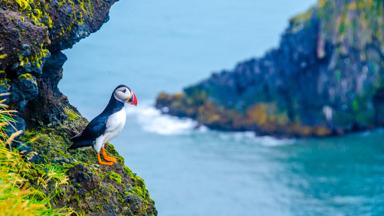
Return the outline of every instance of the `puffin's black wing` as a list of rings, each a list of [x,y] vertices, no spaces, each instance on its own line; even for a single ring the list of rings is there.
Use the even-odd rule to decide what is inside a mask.
[[[95,139],[102,135],[105,132],[106,128],[106,124],[109,116],[101,114],[91,121],[80,135],[74,137],[70,140],[74,143],[68,148],[70,149],[74,149],[82,147],[91,146],[92,146]]]

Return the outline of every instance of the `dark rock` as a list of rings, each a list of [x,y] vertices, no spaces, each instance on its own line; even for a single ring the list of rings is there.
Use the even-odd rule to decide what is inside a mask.
[[[12,67],[14,70],[20,67],[23,67],[29,64],[29,73],[34,69],[37,69],[32,66],[38,66],[32,62],[26,61],[31,55],[41,53],[43,46],[48,44],[49,42],[47,27],[34,25],[30,19],[25,20],[25,17],[12,8],[1,7],[4,9],[0,9],[0,55],[4,56],[0,60],[0,70],[5,70]]]
[[[46,125],[52,123],[58,123],[65,119],[66,117],[64,110],[65,107],[71,107],[66,96],[63,95],[59,90],[57,86],[62,77],[63,70],[62,67],[67,58],[62,52],[52,53],[51,57],[45,62],[43,70],[44,72],[42,76],[38,77],[37,81],[39,89],[38,92],[38,96],[29,102],[25,111],[25,115],[31,125]]]
[[[31,48],[29,44],[22,44],[21,49],[21,54],[24,56],[29,56],[33,53],[31,53]]]
[[[130,209],[132,212],[136,212],[140,209],[141,203],[140,199],[135,195],[129,195],[125,200],[125,201],[128,205],[129,207],[130,205]]]
[[[80,164],[69,169],[68,171],[69,177],[73,183],[73,185],[78,185],[80,189],[81,188],[88,191],[96,189],[99,185],[101,181],[101,180],[98,176],[93,174],[89,169]]]

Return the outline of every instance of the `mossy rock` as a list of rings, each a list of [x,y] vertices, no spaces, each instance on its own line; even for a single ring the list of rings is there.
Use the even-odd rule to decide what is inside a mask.
[[[124,159],[117,152],[111,143],[107,147],[107,152],[118,159],[118,162],[112,166],[106,166],[98,165],[95,152],[92,148],[78,149],[69,151],[67,150],[71,143],[69,139],[71,137],[73,129],[69,129],[66,125],[71,124],[84,126],[82,119],[75,121],[70,119],[53,128],[46,127],[26,131],[22,139],[25,143],[31,147],[36,155],[32,159],[33,163],[37,164],[47,170],[54,170],[67,178],[67,183],[62,185],[58,189],[54,187],[47,187],[45,193],[50,194],[52,198],[51,203],[54,208],[70,208],[81,215],[157,215],[153,200],[150,197],[143,180],[124,165]]]

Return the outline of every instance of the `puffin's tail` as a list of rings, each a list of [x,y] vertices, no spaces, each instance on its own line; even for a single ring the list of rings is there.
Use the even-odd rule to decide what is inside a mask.
[[[71,137],[71,141],[74,143],[68,148],[68,150],[71,149],[75,149],[83,147],[93,146],[92,145],[93,142],[90,140],[85,139],[85,140],[83,139],[81,135],[77,136],[76,136],[72,138]]]

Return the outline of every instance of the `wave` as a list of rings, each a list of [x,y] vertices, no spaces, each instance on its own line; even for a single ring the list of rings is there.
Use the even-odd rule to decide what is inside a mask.
[[[128,115],[133,116],[137,119],[137,121],[144,131],[145,131],[161,135],[188,135],[194,132],[204,133],[210,130],[206,128],[208,127],[201,126],[195,121],[191,119],[174,117],[175,116],[165,115],[155,108],[148,103],[143,102],[139,109],[128,109],[127,111]],[[253,132],[250,131],[246,132],[213,132],[221,139],[227,141],[257,144],[268,147],[272,147],[288,145],[295,143],[293,139],[279,139],[274,137],[268,136],[258,136]]]
[[[188,134],[195,130],[198,126],[197,122],[190,119],[182,119],[175,117],[167,115],[163,115],[160,111],[149,105],[141,105],[140,109],[128,109],[128,115],[135,115],[138,122],[145,131],[162,135],[175,135]],[[199,130],[204,130],[203,128]]]
[[[256,144],[267,147],[271,147],[284,146],[294,144],[295,140],[293,139],[283,139],[277,138],[270,136],[259,136],[255,133],[250,131],[246,132],[220,132],[219,137],[221,139],[227,141]]]
[[[291,145],[295,143],[295,140],[293,139],[282,139],[269,136],[256,136],[256,141],[263,146],[269,147],[273,147],[282,146]]]

